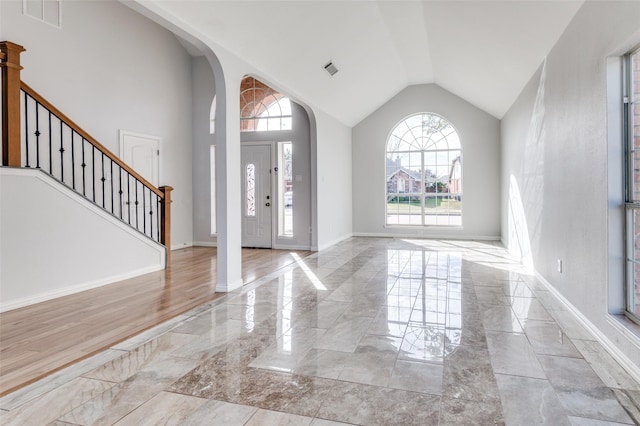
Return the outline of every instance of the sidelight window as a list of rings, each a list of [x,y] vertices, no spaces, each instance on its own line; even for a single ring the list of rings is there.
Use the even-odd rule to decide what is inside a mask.
[[[623,101],[623,114],[624,120],[623,133],[626,151],[625,186],[626,234],[626,297],[625,310],[628,316],[636,321],[640,321],[640,48],[624,56],[624,67],[625,71]]]

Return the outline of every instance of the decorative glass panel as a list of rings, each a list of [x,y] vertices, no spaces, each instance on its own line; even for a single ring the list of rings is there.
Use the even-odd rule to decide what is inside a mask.
[[[256,215],[255,196],[255,165],[250,163],[246,167],[246,215],[252,217]]]
[[[268,131],[291,130],[292,126],[292,120],[291,103],[289,99],[268,86],[252,77],[245,77],[241,83],[240,106],[241,131]]]

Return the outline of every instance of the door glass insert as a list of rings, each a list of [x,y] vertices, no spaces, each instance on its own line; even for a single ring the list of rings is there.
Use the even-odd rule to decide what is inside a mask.
[[[252,217],[256,215],[255,196],[255,164],[249,163],[246,167],[246,216],[250,216]]]

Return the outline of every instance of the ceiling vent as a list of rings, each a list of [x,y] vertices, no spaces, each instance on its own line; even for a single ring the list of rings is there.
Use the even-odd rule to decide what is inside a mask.
[[[335,75],[338,71],[337,67],[332,63],[334,62],[330,62],[323,66],[323,68],[332,76]]]

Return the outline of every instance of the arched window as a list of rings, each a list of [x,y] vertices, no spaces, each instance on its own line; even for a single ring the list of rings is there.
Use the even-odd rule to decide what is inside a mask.
[[[289,98],[276,91],[253,77],[247,76],[241,81],[240,108],[241,131],[245,132],[258,131],[292,130],[292,119],[291,104]]]
[[[449,226],[461,226],[462,200],[462,153],[460,141],[457,132],[449,122],[440,116],[429,113],[419,113],[404,119],[391,131],[387,144],[386,155],[386,225]]]

